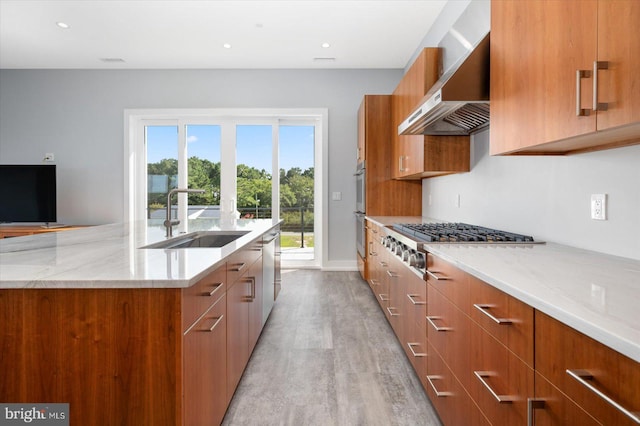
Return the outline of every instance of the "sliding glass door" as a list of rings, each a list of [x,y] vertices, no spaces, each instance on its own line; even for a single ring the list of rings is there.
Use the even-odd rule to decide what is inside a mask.
[[[140,133],[143,137],[144,175],[139,179],[145,199],[136,216],[142,219],[165,219],[168,200],[171,217],[184,222],[174,231],[182,232],[187,219],[228,217],[235,218],[283,218],[281,241],[283,266],[316,266],[317,255],[316,234],[316,192],[315,153],[318,128],[316,120],[294,120],[275,117],[255,119],[245,117],[234,119],[227,117],[185,117],[173,119],[144,119],[139,121]],[[203,194],[178,194],[167,200],[168,191],[175,188],[204,189]]]

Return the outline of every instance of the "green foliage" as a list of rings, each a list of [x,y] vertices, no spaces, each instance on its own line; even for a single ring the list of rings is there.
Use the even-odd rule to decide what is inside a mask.
[[[240,163],[237,167],[237,205],[239,209],[248,208],[272,208],[272,203],[271,183],[272,177],[270,173]],[[189,157],[188,162],[188,187],[205,189],[205,194],[189,194],[189,205],[220,205],[220,176],[221,164],[196,157]],[[299,168],[295,167],[287,171],[280,169],[280,192],[281,204],[283,208],[294,207],[310,208],[313,203],[314,185],[314,169],[310,168],[303,171]],[[162,190],[148,194],[148,203],[156,208],[165,206],[167,190],[177,187],[178,164],[176,159],[163,159],[156,163],[150,163],[147,167],[149,182],[154,181]],[[298,210],[290,214],[292,223],[300,223],[300,214]],[[308,211],[305,215],[305,224],[313,224],[313,213]],[[282,212],[283,219],[290,212]]]

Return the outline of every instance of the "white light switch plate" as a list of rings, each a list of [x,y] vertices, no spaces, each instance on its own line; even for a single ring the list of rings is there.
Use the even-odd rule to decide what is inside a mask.
[[[333,192],[332,195],[332,200],[335,201],[340,201],[342,199],[342,195],[341,192]]]

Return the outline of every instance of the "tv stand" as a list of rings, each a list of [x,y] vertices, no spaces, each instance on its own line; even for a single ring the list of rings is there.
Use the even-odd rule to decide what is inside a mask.
[[[50,225],[48,228],[43,225],[10,225],[2,224],[0,227],[0,239],[5,238],[18,237],[39,234],[53,232],[64,231],[82,228],[82,226],[60,225]]]

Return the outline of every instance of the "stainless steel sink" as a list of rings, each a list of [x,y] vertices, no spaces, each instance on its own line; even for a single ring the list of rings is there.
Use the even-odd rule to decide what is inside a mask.
[[[222,247],[249,233],[251,231],[202,231],[183,235],[178,237],[141,247],[145,249],[167,249],[190,248],[211,248]]]

